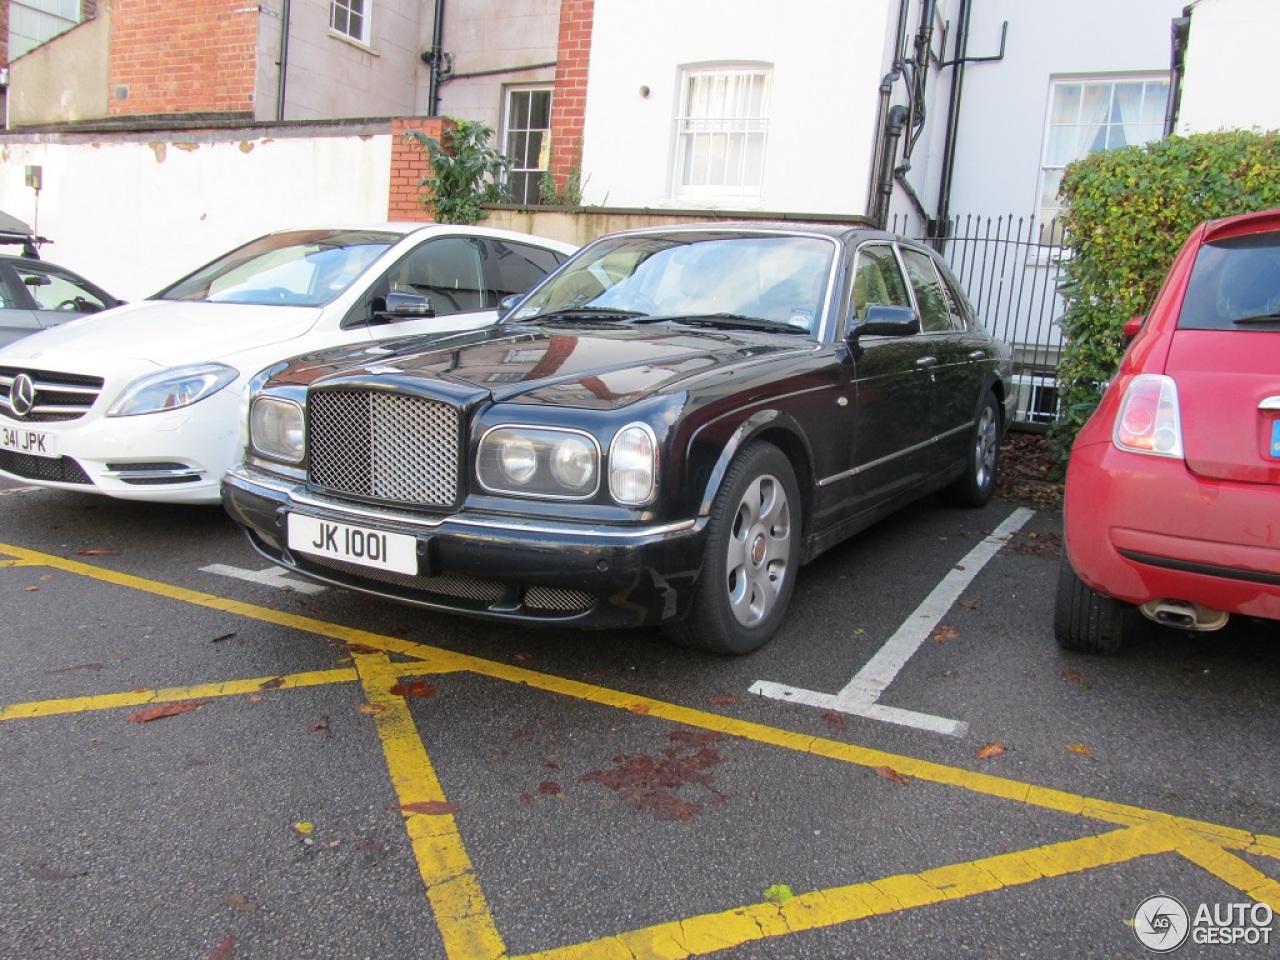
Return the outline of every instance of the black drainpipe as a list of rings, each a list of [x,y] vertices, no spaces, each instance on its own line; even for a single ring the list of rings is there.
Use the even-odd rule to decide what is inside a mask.
[[[885,157],[890,137],[889,126],[890,99],[894,84],[902,75],[905,56],[905,34],[909,0],[900,0],[895,55],[891,70],[882,80],[879,90],[879,102],[875,133],[870,182],[868,188],[867,207],[876,225],[883,228],[887,218],[887,199],[882,203],[881,199],[887,187],[888,194],[892,194],[892,154],[886,171]]]
[[[1174,134],[1180,108],[1181,86],[1185,71],[1185,57],[1191,25],[1192,6],[1183,8],[1183,16],[1171,20],[1171,78],[1169,96],[1164,125],[1164,136],[1168,137]]]
[[[433,117],[438,116],[439,110],[441,77],[445,73],[443,63],[446,56],[443,51],[443,33],[445,0],[435,0],[432,40],[432,47],[423,57],[430,67],[428,91],[428,115]]]
[[[289,33],[290,29],[290,0],[283,0],[281,12],[281,34],[276,112],[276,121],[283,121],[285,112]]]
[[[939,248],[945,247],[945,240],[950,234],[949,212],[950,196],[954,174],[957,134],[970,24],[971,0],[961,0],[953,70],[943,153],[943,164],[939,184],[938,216],[930,226],[930,235],[940,239]]]

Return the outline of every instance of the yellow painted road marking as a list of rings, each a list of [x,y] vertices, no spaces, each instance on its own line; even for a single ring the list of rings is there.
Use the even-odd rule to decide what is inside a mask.
[[[847,886],[806,893],[777,904],[766,902],[655,926],[594,941],[526,955],[518,960],[675,960],[726,949],[775,936],[817,929],[995,891],[1048,878],[1126,862],[1142,857],[1172,852],[1179,841],[1175,831],[1155,825],[1126,829],[964,863]]]
[[[842,923],[1159,854],[1177,853],[1254,899],[1280,910],[1280,884],[1229,851],[1280,858],[1280,838],[1098,799],[763,725],[463,654],[223,598],[1,543],[0,552],[18,559],[0,565],[46,566],[135,590],[351,643],[356,669],[311,672],[285,676],[280,688],[362,680],[400,805],[446,800],[404,698],[390,694],[386,681],[399,676],[469,672],[597,704],[864,767],[889,766],[905,776],[1044,809],[1120,825],[1127,829],[871,882],[807,893],[781,904],[756,904],[530,955],[524,960],[666,960],[719,950],[753,940]],[[449,960],[497,960],[507,955],[452,816],[406,812],[406,825]],[[0,710],[0,721],[160,702],[252,693],[273,677],[13,705]],[[386,653],[410,659],[392,663]]]
[[[469,960],[494,960],[506,956],[506,949],[494,923],[474,869],[462,841],[455,819],[450,813],[430,814],[405,810],[406,827],[448,957]],[[390,693],[385,677],[392,666],[385,654],[354,654],[363,680],[364,690],[381,742],[394,789],[402,807],[420,803],[446,803],[446,798],[404,698]]]
[[[265,690],[290,689],[355,681],[358,675],[354,669],[337,669],[294,674],[281,677],[267,677],[190,686],[153,689],[141,689],[120,693],[20,703],[0,707],[0,721],[43,717],[115,709],[146,704],[210,699],[221,697],[261,693]]]

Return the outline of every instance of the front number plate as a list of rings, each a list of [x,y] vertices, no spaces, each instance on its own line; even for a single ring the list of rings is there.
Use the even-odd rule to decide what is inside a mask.
[[[57,458],[61,456],[57,434],[41,431],[35,431],[5,426],[0,428],[0,449],[46,458]]]
[[[418,574],[417,540],[414,536],[386,532],[369,528],[344,524],[293,513],[288,516],[288,546],[292,550],[307,554],[317,555],[369,567],[413,575]]]

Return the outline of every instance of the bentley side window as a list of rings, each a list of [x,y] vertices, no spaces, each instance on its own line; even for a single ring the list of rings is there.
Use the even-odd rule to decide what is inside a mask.
[[[903,247],[900,251],[908,273],[920,313],[922,330],[927,333],[951,332],[952,326],[946,298],[932,261],[928,256],[917,251]]]
[[[904,280],[892,247],[886,244],[866,244],[858,250],[851,299],[851,316],[861,319],[865,319],[867,308],[872,305],[882,305],[910,307],[911,303]]]

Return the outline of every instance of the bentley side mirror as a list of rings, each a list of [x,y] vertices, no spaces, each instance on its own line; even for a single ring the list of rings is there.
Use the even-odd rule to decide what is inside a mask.
[[[913,309],[909,307],[875,304],[868,306],[864,319],[851,321],[846,330],[846,341],[853,345],[861,336],[889,336],[898,337],[916,334],[920,332],[920,322]]]

